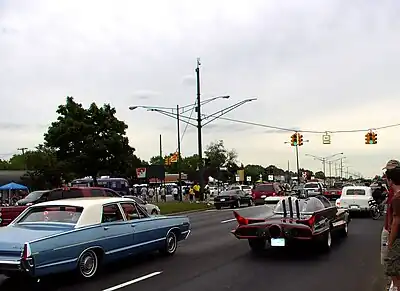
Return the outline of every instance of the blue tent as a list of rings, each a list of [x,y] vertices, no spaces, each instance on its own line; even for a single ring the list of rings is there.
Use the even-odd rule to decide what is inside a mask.
[[[27,190],[28,188],[29,187],[12,182],[7,184],[6,184],[0,187],[0,190]]]

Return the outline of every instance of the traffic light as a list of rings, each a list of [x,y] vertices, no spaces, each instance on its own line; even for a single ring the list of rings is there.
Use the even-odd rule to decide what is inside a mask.
[[[298,141],[297,138],[298,137],[297,133],[294,133],[291,137],[291,146],[297,146]]]
[[[365,136],[365,144],[370,144],[371,140],[371,132],[368,132]]]
[[[377,144],[377,133],[373,132],[372,135],[372,144]]]
[[[303,145],[303,135],[299,134],[298,135],[298,145],[301,146]]]

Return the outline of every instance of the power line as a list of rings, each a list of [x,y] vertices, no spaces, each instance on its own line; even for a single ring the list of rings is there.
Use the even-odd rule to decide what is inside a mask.
[[[270,125],[262,124],[260,123],[241,120],[224,117],[219,117],[218,119],[224,120],[232,122],[244,124],[249,125],[262,127],[266,128],[279,130],[284,131],[308,133],[322,134],[329,133],[346,133],[363,132],[368,131],[372,129],[377,130],[387,129],[390,128],[399,127],[400,123],[387,125],[386,126],[367,128],[369,129],[363,129],[341,130],[328,130],[324,131],[310,130],[306,129],[306,130],[296,128],[288,128]]]

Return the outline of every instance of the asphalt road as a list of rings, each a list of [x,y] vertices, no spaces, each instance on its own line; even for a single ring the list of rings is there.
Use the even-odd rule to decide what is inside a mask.
[[[365,218],[354,218],[349,226],[349,235],[346,239],[336,240],[329,254],[316,255],[310,250],[299,249],[295,250],[267,251],[261,256],[252,255],[246,242],[235,239],[229,232],[236,226],[231,210],[210,210],[204,212],[189,214],[192,224],[192,232],[188,240],[181,244],[175,256],[166,258],[156,254],[147,255],[142,257],[129,258],[126,262],[107,267],[97,278],[88,282],[77,282],[75,278],[69,275],[63,275],[43,280],[38,283],[30,283],[0,277],[0,291],[32,290],[73,291],[79,290],[92,291],[112,291],[116,290],[127,291],[140,290],[163,291],[221,291],[225,290],[236,291],[258,290],[279,291],[301,291],[305,290],[344,291],[374,291],[383,290],[382,273],[379,261],[380,234],[383,222]],[[255,217],[272,210],[266,206],[240,209],[241,214]]]

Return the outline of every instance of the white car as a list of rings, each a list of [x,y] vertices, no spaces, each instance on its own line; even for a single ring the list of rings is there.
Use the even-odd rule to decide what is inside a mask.
[[[347,209],[350,211],[362,212],[363,211],[369,211],[370,208],[369,203],[370,200],[373,200],[372,195],[372,191],[371,187],[363,186],[347,186],[342,189],[342,193],[340,198],[336,200],[336,205],[338,208]]]
[[[320,182],[309,182],[304,185],[304,190],[307,193],[308,197],[311,197],[319,195],[323,195],[326,190],[326,189],[322,183]]]
[[[159,207],[156,205],[149,203],[148,203],[140,198],[135,196],[124,196],[125,198],[129,198],[134,200],[134,201],[145,209],[146,209],[147,213],[151,215],[158,215],[161,213]]]
[[[241,190],[245,192],[247,194],[251,195],[252,191],[251,192],[252,188],[252,187],[248,185],[232,185],[228,187],[228,190]]]

